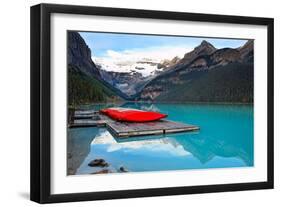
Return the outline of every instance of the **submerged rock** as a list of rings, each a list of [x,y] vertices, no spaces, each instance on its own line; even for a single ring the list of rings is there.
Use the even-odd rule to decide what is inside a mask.
[[[91,161],[88,165],[88,166],[93,167],[107,167],[110,165],[103,159],[95,159]]]
[[[123,172],[121,173],[125,172],[129,172],[129,170],[122,166],[119,168],[119,172]]]

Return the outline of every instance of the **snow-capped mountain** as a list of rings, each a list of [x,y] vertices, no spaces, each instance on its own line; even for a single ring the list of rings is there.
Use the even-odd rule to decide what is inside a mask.
[[[145,58],[138,59],[132,60],[119,60],[103,58],[93,58],[95,63],[99,65],[100,69],[110,72],[125,73],[138,73],[142,75],[142,77],[147,77],[153,75],[158,72],[163,70],[163,68],[159,68],[158,66],[161,62],[162,61]]]
[[[130,96],[135,94],[144,87],[145,84],[165,70],[174,64],[176,64],[180,58],[176,56],[170,60],[166,59],[160,60],[161,59],[143,58],[132,58],[129,60],[124,60],[123,58],[117,59],[119,58],[92,58],[95,63],[99,69],[102,79],[109,83],[111,85],[120,90],[124,93]]]

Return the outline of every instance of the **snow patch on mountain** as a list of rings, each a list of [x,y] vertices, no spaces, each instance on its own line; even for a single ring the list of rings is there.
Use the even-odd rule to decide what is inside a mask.
[[[142,74],[143,77],[148,77],[146,76],[154,75],[156,71],[162,71],[162,69],[157,69],[158,62],[151,60],[144,60],[146,59],[131,61],[120,61],[112,60],[105,58],[95,58],[94,61],[96,64],[100,66],[102,70],[115,72],[122,73],[134,73],[136,72]]]
[[[160,48],[150,48],[143,50],[136,50],[138,49],[121,51],[108,50],[105,56],[99,57],[92,56],[92,60],[103,70],[121,73],[140,73],[143,77],[147,77],[156,74],[164,69],[157,66],[164,61],[162,60],[170,60],[177,56],[182,58],[187,51],[192,49],[185,47],[162,47]]]

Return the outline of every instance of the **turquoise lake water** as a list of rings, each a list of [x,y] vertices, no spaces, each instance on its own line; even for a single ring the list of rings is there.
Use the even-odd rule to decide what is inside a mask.
[[[68,131],[68,139],[75,140],[70,142],[71,147],[76,153],[72,153],[71,160],[78,160],[76,164],[75,174],[89,174],[105,169],[115,172],[122,166],[132,172],[158,171],[196,169],[238,167],[253,166],[254,162],[253,153],[254,155],[253,116],[253,105],[209,104],[162,104],[126,103],[121,106],[146,110],[158,111],[169,115],[167,119],[199,126],[200,130],[196,132],[190,132],[169,134],[158,136],[147,136],[127,138],[115,138],[104,128],[73,128]],[[102,158],[110,165],[107,168],[89,167],[88,163],[92,160],[98,158]],[[93,105],[87,107],[90,109],[99,109],[105,107],[104,105]],[[90,140],[86,145],[85,140]],[[80,156],[79,159],[74,156]]]

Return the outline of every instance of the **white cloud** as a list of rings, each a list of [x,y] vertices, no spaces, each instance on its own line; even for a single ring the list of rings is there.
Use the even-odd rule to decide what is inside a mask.
[[[108,50],[106,55],[105,58],[118,59],[120,60],[120,58],[125,61],[130,60],[138,60],[144,58],[152,59],[153,60],[160,61],[164,59],[171,59],[176,56],[183,57],[185,53],[186,53],[192,50],[193,49],[188,47],[170,46],[165,46],[161,47],[155,47],[140,49],[136,49],[126,50],[119,52],[112,50]]]
[[[121,51],[107,50],[106,55],[101,57],[97,57],[93,56],[92,58],[94,62],[101,65],[103,69],[108,71],[123,72],[129,72],[138,68],[145,68],[139,71],[145,77],[151,75],[157,68],[156,66],[152,66],[148,64],[140,64],[136,62],[141,61],[149,60],[153,62],[158,63],[165,59],[171,60],[173,58],[177,56],[181,58],[185,55],[184,54],[192,50],[189,46],[164,46],[160,47],[138,48],[127,50]]]
[[[182,145],[181,145],[171,138],[168,137],[160,139],[143,140],[133,141],[127,142],[117,143],[113,136],[107,131],[101,131],[93,140],[91,144],[92,145],[107,145],[107,152],[112,152],[120,150],[123,150],[129,152],[139,150],[143,150],[153,152],[165,152],[168,154],[175,156],[185,156],[190,155],[190,152],[186,151],[183,147]]]

